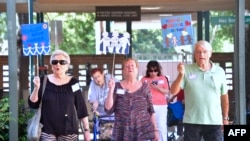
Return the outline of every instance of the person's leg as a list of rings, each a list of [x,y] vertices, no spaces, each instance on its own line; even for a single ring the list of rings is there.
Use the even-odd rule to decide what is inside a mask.
[[[178,136],[182,136],[183,134],[183,122],[181,121],[180,120],[177,126],[177,134]]]
[[[184,141],[201,141],[202,134],[201,134],[202,132],[201,125],[195,124],[188,124],[184,123]]]
[[[202,126],[203,130],[203,135],[204,141],[222,141],[222,130],[221,125],[202,125],[203,127]]]
[[[157,126],[159,130],[160,137],[160,141],[167,141],[168,132],[167,131],[167,105],[154,105],[155,114]]]
[[[247,125],[250,125],[250,114],[248,112],[247,117]]]

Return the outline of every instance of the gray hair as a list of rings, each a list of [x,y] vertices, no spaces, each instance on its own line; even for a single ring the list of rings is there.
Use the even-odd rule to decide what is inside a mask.
[[[66,59],[69,65],[70,63],[70,59],[69,54],[62,50],[58,49],[59,50],[55,50],[52,54],[50,58],[50,65],[52,61],[55,56],[59,55],[63,55]]]
[[[209,42],[204,40],[202,40],[198,41],[195,45],[195,50],[197,46],[203,47],[202,48],[207,50],[212,51],[212,47],[210,43]]]

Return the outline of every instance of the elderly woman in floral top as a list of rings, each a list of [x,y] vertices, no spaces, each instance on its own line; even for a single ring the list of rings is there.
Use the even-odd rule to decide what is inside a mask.
[[[122,69],[124,81],[116,82],[112,78],[109,83],[109,92],[107,98],[105,102],[105,108],[106,112],[110,114],[115,113],[115,120],[113,132],[113,139],[116,141],[159,141],[159,136],[158,129],[156,125],[155,116],[153,107],[152,102],[150,90],[147,84],[142,82],[137,79],[138,71],[138,65],[137,61],[131,58],[127,58],[123,63]]]

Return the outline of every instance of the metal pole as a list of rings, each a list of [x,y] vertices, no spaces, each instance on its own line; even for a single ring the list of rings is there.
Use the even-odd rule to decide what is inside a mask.
[[[205,11],[204,13],[205,27],[205,40],[209,42],[210,40],[210,12],[209,11]]]
[[[240,124],[246,124],[246,104],[245,79],[245,31],[245,0],[236,0],[236,13],[235,32],[235,36],[234,55],[234,89],[236,101],[236,113],[237,117],[236,122]]]
[[[203,39],[203,12],[202,11],[198,11],[197,14],[197,39],[198,41]]]
[[[28,8],[29,20],[29,24],[33,24],[33,0],[28,0]],[[34,65],[34,60],[33,56],[29,56],[29,60],[30,72],[30,78],[31,82],[32,82],[35,74],[34,75],[34,70],[33,63]],[[34,85],[35,84],[31,83],[30,83],[31,89],[30,89],[32,92]]]
[[[128,53],[126,57],[132,57],[132,21],[128,21],[126,22],[127,30],[127,31],[130,35],[130,42],[129,55]]]
[[[17,45],[16,40],[17,42],[16,27],[16,2],[12,0],[7,0],[7,24],[8,44],[8,51],[9,57],[8,55],[9,75],[9,101],[9,110],[11,114],[10,115],[11,119],[9,123],[10,128],[9,131],[9,141],[18,141],[18,94],[19,94],[18,89],[19,88],[18,83],[18,71],[17,73],[18,68],[17,65],[18,67]]]

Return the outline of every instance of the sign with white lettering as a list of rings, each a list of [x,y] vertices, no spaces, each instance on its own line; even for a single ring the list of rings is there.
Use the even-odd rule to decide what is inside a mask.
[[[163,48],[178,47],[176,46],[192,45],[193,43],[193,31],[191,15],[180,15],[178,16],[173,16],[165,17],[161,19],[162,29],[162,34],[164,42],[163,43]]]
[[[141,19],[141,13],[140,6],[104,6],[97,6],[95,11],[96,13],[96,21],[140,21]]]
[[[250,133],[250,126],[248,125],[224,125],[224,141],[234,140],[245,141],[249,141]]]
[[[48,23],[38,23],[36,24],[22,24],[21,27],[22,39],[23,49],[23,53],[25,56],[38,55],[48,54],[50,51],[50,46],[49,29]]]
[[[234,24],[235,22],[235,17],[233,16],[221,16],[219,17],[211,17],[211,24],[214,25],[219,25],[217,24],[223,25]],[[245,24],[250,24],[250,16],[245,16]]]

